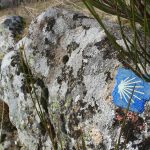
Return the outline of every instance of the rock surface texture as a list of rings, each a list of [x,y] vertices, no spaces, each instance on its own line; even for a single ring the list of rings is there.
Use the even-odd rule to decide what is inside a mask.
[[[108,150],[113,149],[115,142],[118,137],[120,127],[114,124],[115,108],[112,102],[111,94],[114,83],[114,75],[117,68],[120,63],[117,59],[114,51],[111,45],[110,45],[104,32],[98,25],[95,20],[87,17],[82,14],[68,11],[56,8],[50,8],[31,22],[28,35],[20,40],[19,42],[15,43],[10,52],[5,48],[6,55],[3,58],[1,65],[1,99],[7,103],[9,107],[9,113],[10,119],[17,129],[18,133],[18,139],[21,143],[24,149],[31,150],[49,150],[52,148],[52,144],[46,132],[42,131],[41,121],[38,116],[33,103],[36,92],[42,107],[42,111],[50,118],[59,142],[61,141],[63,148],[67,150],[78,149],[82,148],[82,138],[84,138],[86,149],[97,150],[104,149]],[[127,146],[128,149],[136,148],[146,136],[147,132],[143,130],[143,133],[138,134],[138,139],[130,140]],[[117,31],[118,26],[108,22],[109,27],[117,35],[116,29]],[[33,81],[27,80],[30,71],[34,77]],[[22,56],[24,61],[28,61],[26,65],[22,63],[20,56]],[[20,55],[22,48],[24,55]],[[29,89],[27,86],[26,81],[28,81]],[[57,145],[59,150],[61,144]],[[33,93],[33,97],[31,98],[31,93]],[[135,140],[135,146],[133,148],[134,142]],[[0,46],[1,51],[2,47]]]

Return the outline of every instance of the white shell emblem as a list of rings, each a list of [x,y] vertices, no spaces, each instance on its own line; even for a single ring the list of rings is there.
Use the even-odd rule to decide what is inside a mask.
[[[122,99],[124,98],[127,103],[128,103],[131,98],[131,101],[133,104],[135,99],[136,100],[137,98],[137,100],[141,100],[141,98],[139,98],[145,93],[143,92],[141,92],[140,89],[145,88],[139,84],[143,81],[137,80],[136,81],[136,77],[132,78],[127,77],[126,79],[122,80],[118,86],[118,92],[120,96],[121,100]],[[131,97],[131,95],[132,96],[132,100]],[[140,97],[139,95],[141,95]],[[134,96],[134,100],[133,99]],[[137,95],[138,93],[138,96]]]

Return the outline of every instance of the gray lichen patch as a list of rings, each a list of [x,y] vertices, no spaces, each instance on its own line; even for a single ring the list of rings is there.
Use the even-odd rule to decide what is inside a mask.
[[[5,54],[6,54],[11,51],[14,50],[15,45],[18,39],[16,40],[17,37],[20,36],[23,30],[24,26],[24,21],[22,17],[16,16],[5,16],[0,18],[0,66],[3,58],[4,58]],[[0,96],[1,94],[2,92],[3,94],[3,88],[0,88]],[[1,84],[1,80],[0,82]]]

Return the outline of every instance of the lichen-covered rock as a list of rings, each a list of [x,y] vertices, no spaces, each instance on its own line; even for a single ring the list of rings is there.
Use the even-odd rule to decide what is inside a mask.
[[[110,150],[114,146],[119,134],[119,127],[114,126],[113,119],[115,114],[114,111],[114,106],[111,100],[111,94],[114,83],[114,75],[119,63],[116,57],[116,55],[103,30],[98,25],[95,20],[87,17],[82,14],[68,11],[56,8],[50,8],[35,19],[32,22],[29,28],[29,34],[17,43],[14,48],[14,51],[7,53],[3,59],[1,67],[3,94],[3,99],[9,106],[10,111],[9,115],[12,122],[16,127],[18,131],[18,136],[21,142],[30,150],[37,150],[39,149],[48,150],[52,148],[52,144],[47,134],[43,129],[38,115],[35,109],[36,105],[38,112],[40,109],[37,102],[32,101],[37,97],[41,104],[41,109],[51,121],[53,129],[55,129],[53,133],[57,138],[58,144],[57,146],[59,150],[61,143],[64,149],[80,149],[84,138],[86,148],[90,150],[95,149],[97,150],[104,149]],[[110,29],[117,27],[109,22]],[[30,80],[29,75],[33,76],[32,80]],[[31,93],[34,96],[31,98]],[[129,150],[131,147],[129,144]]]
[[[0,18],[0,61],[6,53],[12,50],[15,45],[17,37],[20,36],[21,33],[24,27],[24,22],[22,17],[18,16],[5,16]]]

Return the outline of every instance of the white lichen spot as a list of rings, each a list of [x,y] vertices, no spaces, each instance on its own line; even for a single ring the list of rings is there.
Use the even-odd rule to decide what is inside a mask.
[[[9,66],[12,60],[12,58],[11,60],[12,56],[16,53],[13,51],[12,51],[8,53],[4,56],[3,60],[5,61],[2,61],[1,68],[2,71],[5,70],[6,67]]]
[[[80,97],[80,95],[77,95],[76,99],[75,97],[75,103],[79,101]]]

